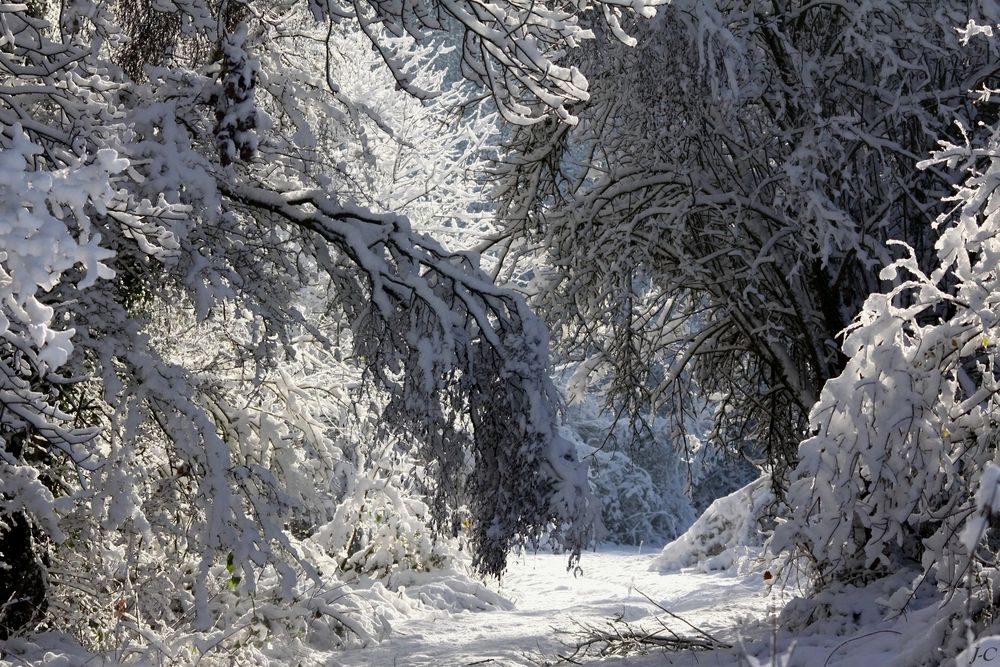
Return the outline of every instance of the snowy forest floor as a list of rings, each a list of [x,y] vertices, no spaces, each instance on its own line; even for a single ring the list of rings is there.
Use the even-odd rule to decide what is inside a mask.
[[[581,573],[568,573],[566,556],[542,553],[522,555],[513,559],[498,591],[514,603],[513,609],[482,612],[449,613],[437,610],[397,623],[389,640],[375,646],[343,652],[336,657],[342,667],[381,666],[535,665],[552,663],[569,654],[585,633],[584,626],[608,629],[608,622],[617,619],[647,627],[641,620],[663,615],[650,600],[654,600],[708,633],[731,637],[735,627],[751,624],[757,627],[781,605],[781,592],[768,592],[760,573],[742,576],[727,572],[706,573],[693,570],[664,574],[648,571],[654,553],[639,554],[635,547],[604,546],[595,553],[584,554]],[[676,620],[670,627],[681,635],[693,635],[691,628]]]
[[[838,595],[838,601],[856,609],[855,623],[836,616],[827,630],[796,637],[776,630],[777,614],[795,592],[767,586],[760,571],[741,568],[709,572],[695,568],[663,573],[648,570],[656,552],[640,554],[636,548],[604,545],[595,553],[585,553],[579,575],[566,572],[567,556],[542,553],[514,557],[498,591],[513,603],[513,609],[455,613],[434,610],[395,623],[390,638],[378,645],[330,654],[337,667],[434,667],[605,664],[651,667],[658,664],[697,667],[740,665],[789,667],[818,666],[886,665],[902,659],[908,639],[922,636],[920,613],[909,619],[883,620],[877,618],[876,589]],[[733,647],[708,651],[669,651],[650,646],[646,655],[601,656],[593,652],[572,654],[589,629],[624,629],[615,619],[628,623],[632,630],[675,632],[682,637],[699,637],[694,627]]]
[[[857,665],[902,666],[917,664],[940,649],[940,629],[934,627],[935,595],[919,595],[911,614],[887,619],[880,599],[913,575],[904,571],[862,590],[849,587],[811,601],[792,601],[781,624],[800,624],[799,633],[778,629],[778,613],[796,593],[788,587],[768,586],[761,570],[750,558],[739,559],[729,570],[708,571],[704,566],[668,572],[650,571],[657,550],[641,553],[634,547],[604,546],[583,556],[581,573],[566,572],[567,556],[534,552],[513,557],[504,580],[487,590],[467,578],[429,573],[398,594],[410,613],[394,618],[388,638],[365,648],[322,650],[301,645],[274,646],[277,664],[299,667],[504,667],[575,664],[644,667],[671,665],[682,667],[740,666],[759,667],[853,667]],[[63,635],[45,634],[25,640],[11,640],[0,654],[0,665],[42,665],[64,667],[118,665],[113,655],[92,655]],[[691,638],[710,636],[730,648],[672,651],[649,646],[645,654],[601,655],[597,644],[588,653],[575,650],[595,630],[626,630],[630,630]],[[446,611],[448,595],[468,601],[477,595],[489,611]],[[151,658],[156,652],[125,661],[130,665],[187,663]],[[436,598],[413,604],[429,593]]]
[[[560,655],[567,656],[584,633],[584,626],[607,628],[609,621],[617,618],[643,626],[642,619],[661,613],[650,600],[654,600],[706,632],[728,634],[733,627],[752,619],[760,620],[780,607],[780,591],[768,593],[760,573],[742,576],[727,572],[706,573],[692,570],[664,574],[648,571],[656,552],[639,554],[637,548],[605,545],[595,553],[585,553],[581,563],[582,573],[567,573],[567,556],[532,552],[513,558],[498,591],[515,604],[511,610],[454,613],[435,611],[395,624],[391,638],[376,646],[342,652],[337,658],[342,667],[380,666],[539,665],[558,661]],[[670,628],[682,635],[692,635],[694,630],[677,621]]]

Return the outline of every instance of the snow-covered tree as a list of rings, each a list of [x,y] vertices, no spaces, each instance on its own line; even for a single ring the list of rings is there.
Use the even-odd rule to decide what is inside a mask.
[[[575,443],[581,459],[588,463],[590,484],[601,511],[605,540],[621,544],[660,545],[679,537],[715,499],[729,494],[759,476],[759,470],[744,459],[728,456],[726,452],[703,442],[707,430],[711,428],[710,410],[706,409],[684,425],[688,433],[680,447],[673,439],[672,419],[667,413],[645,418],[642,426],[621,417],[623,409],[607,409],[605,392],[582,386],[587,369],[572,365],[564,369],[557,383],[568,400],[562,411],[562,431],[567,439]]]
[[[583,402],[565,407],[562,431],[567,439],[574,443],[581,459],[588,464],[590,484],[600,508],[605,540],[614,543],[660,545],[677,537],[695,520],[695,514],[690,501],[688,468],[682,454],[668,441],[635,442],[626,423],[615,419],[612,413],[601,410],[595,394]]]
[[[141,617],[172,611],[176,622],[211,627],[219,611],[218,584],[252,592],[266,581],[290,599],[303,581],[322,582],[297,534],[336,509],[315,496],[315,482],[364,469],[361,458],[339,466],[330,453],[349,451],[334,437],[341,427],[293,369],[305,339],[350,360],[380,417],[379,427],[426,465],[428,510],[410,509],[433,531],[449,530],[465,517],[476,564],[484,572],[501,573],[510,547],[545,530],[572,550],[591,538],[586,479],[569,444],[556,434],[546,328],[516,292],[495,286],[472,253],[452,253],[398,213],[441,195],[420,217],[465,220],[470,206],[448,164],[465,162],[486,127],[474,111],[448,119],[457,103],[476,103],[430,63],[436,33],[460,36],[460,72],[509,119],[529,124],[553,116],[572,123],[568,105],[587,98],[586,82],[575,68],[562,65],[563,52],[589,36],[577,14],[596,9],[616,32],[624,9],[612,2],[553,9],[536,3],[441,0],[426,3],[226,0],[67,0],[0,5],[0,248],[0,369],[0,565],[14,572],[0,587],[4,633],[30,627],[44,609],[49,568],[69,587],[85,578],[94,599],[109,595],[104,614],[143,633],[133,588],[138,570],[164,582],[172,558],[192,566]],[[343,620],[329,596],[314,594],[306,612]],[[323,319],[307,316],[302,291],[322,294]],[[393,86],[418,101],[389,102]],[[116,568],[87,569],[113,554]],[[377,56],[379,63],[359,66],[359,53]],[[360,492],[341,489],[337,502]],[[650,15],[645,2],[627,6]]]
[[[911,588],[899,591],[890,603],[903,610],[920,582],[931,581],[950,595],[940,611],[942,635],[932,638],[954,655],[967,638],[967,630],[983,631],[997,606],[997,558],[1000,546],[992,532],[998,515],[998,428],[1000,413],[997,360],[1000,301],[997,240],[1000,223],[997,204],[1000,185],[1000,126],[993,118],[987,139],[976,139],[966,126],[958,125],[955,140],[946,140],[920,168],[960,173],[964,180],[946,200],[948,208],[934,223],[939,233],[933,267],[925,270],[912,246],[900,244],[903,256],[882,270],[882,277],[894,285],[888,291],[870,296],[857,320],[851,326],[842,349],[848,360],[842,374],[827,383],[811,415],[812,436],[802,443],[788,495],[791,515],[775,532],[771,548],[803,559],[819,585],[870,579],[910,566],[918,572]],[[991,109],[998,93],[987,85],[977,92],[978,104]],[[971,22],[961,33],[964,40],[991,29]]]
[[[506,229],[494,239],[516,276],[527,270],[561,347],[599,372],[610,366],[615,400],[638,412],[662,404],[684,419],[692,412],[691,397],[715,401],[715,441],[740,447],[770,464],[778,487],[806,429],[806,417],[826,380],[839,374],[845,362],[835,338],[858,312],[867,295],[882,288],[877,270],[892,258],[888,243],[906,239],[926,269],[937,237],[932,225],[955,176],[937,167],[917,168],[940,138],[956,138],[955,119],[977,133],[977,122],[996,118],[992,104],[975,105],[966,90],[992,78],[998,63],[995,49],[986,43],[963,45],[954,27],[971,19],[997,20],[996,3],[891,1],[822,2],[677,1],[664,8],[655,20],[635,27],[636,47],[593,43],[573,55],[595,90],[589,102],[574,107],[578,125],[543,124],[519,129],[508,142],[508,154],[496,167],[498,214]]]

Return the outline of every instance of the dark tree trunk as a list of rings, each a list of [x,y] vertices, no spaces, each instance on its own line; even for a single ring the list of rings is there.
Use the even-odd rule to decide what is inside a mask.
[[[35,530],[29,518],[22,512],[17,512],[4,520],[8,526],[0,530],[0,559],[3,569],[0,573],[0,639],[6,639],[10,636],[33,629],[45,613],[47,606],[47,574],[42,555],[42,547],[35,538]]]
[[[43,617],[47,607],[48,580],[46,567],[47,553],[36,528],[29,516],[22,512],[15,512],[6,516],[0,515],[0,641],[13,635],[33,629]],[[24,436],[17,434],[7,434],[6,451],[18,458],[22,454]]]

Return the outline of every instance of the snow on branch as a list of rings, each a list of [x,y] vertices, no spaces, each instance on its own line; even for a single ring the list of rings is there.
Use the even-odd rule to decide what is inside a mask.
[[[476,557],[482,571],[500,574],[510,547],[524,539],[537,539],[540,530],[551,527],[567,547],[577,550],[592,539],[594,510],[588,492],[585,467],[575,463],[575,450],[555,433],[555,391],[548,375],[548,338],[544,325],[515,292],[496,287],[466,255],[452,255],[430,238],[413,233],[405,219],[392,214],[377,214],[337,202],[327,193],[315,190],[280,192],[249,186],[220,186],[224,195],[251,207],[266,210],[325,239],[333,251],[347,257],[365,279],[352,283],[365,290],[364,301],[354,295],[345,307],[352,317],[355,350],[364,358],[376,384],[392,396],[385,415],[388,422],[418,438],[426,459],[440,468],[440,480],[432,506],[441,525],[448,525],[448,513],[460,500],[473,506]],[[471,472],[466,472],[465,452],[471,449],[475,460]],[[343,271],[330,262],[328,271]],[[461,428],[467,418],[472,429]]]
[[[576,66],[559,64],[569,50],[594,37],[594,31],[584,27],[580,18],[599,8],[601,17],[616,38],[630,45],[636,44],[621,25],[625,16],[632,13],[647,18],[654,16],[658,5],[666,4],[666,0],[603,0],[560,6],[521,0],[490,2],[478,0],[438,0],[419,2],[403,2],[399,0],[353,0],[349,10],[335,2],[312,0],[315,15],[341,18],[352,13],[379,52],[401,88],[423,98],[433,95],[415,85],[402,57],[389,48],[375,33],[376,23],[395,36],[407,35],[422,41],[430,32],[447,29],[455,22],[463,32],[461,67],[464,76],[489,90],[504,118],[511,123],[524,125],[541,121],[548,109],[566,123],[575,124],[577,119],[570,110],[573,104],[587,101],[589,96],[587,80]]]

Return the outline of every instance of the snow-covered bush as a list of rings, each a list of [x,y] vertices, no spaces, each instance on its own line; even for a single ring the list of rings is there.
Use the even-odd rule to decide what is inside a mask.
[[[692,522],[694,515],[680,484],[671,489],[666,489],[654,483],[648,472],[639,466],[622,450],[603,450],[582,440],[569,428],[563,428],[567,438],[575,441],[580,459],[589,462],[589,483],[595,497],[599,501],[604,529],[603,538],[608,541],[623,544],[661,544],[675,536]]]
[[[917,569],[916,580],[892,598],[902,610],[918,583],[927,579],[961,603],[945,603],[940,611],[952,654],[964,643],[966,622],[978,629],[989,623],[997,601],[997,558],[1000,546],[989,530],[996,516],[1000,374],[997,367],[997,342],[1000,338],[1000,247],[997,242],[1000,225],[1000,129],[993,118],[989,139],[980,144],[959,125],[955,140],[942,139],[941,148],[920,166],[928,170],[961,170],[964,180],[947,200],[951,208],[938,219],[937,264],[925,273],[909,245],[899,244],[900,257],[881,272],[892,287],[884,293],[872,295],[845,338],[843,350],[848,359],[844,372],[827,384],[810,417],[814,435],[802,443],[788,495],[791,515],[776,531],[771,547],[802,557],[821,586],[840,581],[865,581],[909,566]],[[982,90],[980,104],[993,105],[995,91]],[[970,25],[964,36],[989,30]]]
[[[761,551],[767,531],[773,524],[776,513],[776,501],[770,488],[771,482],[765,475],[726,496],[716,499],[681,536],[666,545],[649,567],[654,570],[666,571],[688,567],[699,566],[709,570],[730,568],[739,561],[755,555]]]
[[[331,519],[319,527],[310,539],[325,548],[337,561],[344,576],[353,573],[385,578],[396,572],[411,570],[420,572],[440,569],[456,555],[456,546],[436,534],[429,509],[421,497],[418,484],[406,482],[406,475],[413,472],[413,464],[404,469],[403,462],[386,457],[372,461],[372,457],[359,457],[357,472],[345,479],[347,487]]]
[[[637,420],[626,416],[627,409],[616,403],[605,382],[594,381],[593,369],[583,364],[566,364],[558,380],[567,399],[563,412],[563,434],[574,443],[581,459],[588,462],[590,486],[600,504],[606,540],[618,543],[661,545],[679,536],[711,502],[734,491],[759,476],[757,469],[746,460],[735,458],[707,441],[706,433],[712,428],[711,405],[701,401],[702,409],[686,414],[684,432],[677,432],[675,418],[657,415]]]

